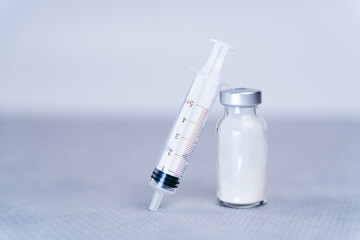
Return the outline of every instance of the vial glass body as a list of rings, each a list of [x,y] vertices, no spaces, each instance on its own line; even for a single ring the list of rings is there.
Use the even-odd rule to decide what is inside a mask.
[[[256,107],[251,107],[225,106],[225,114],[218,122],[217,126],[218,142],[218,151],[217,174],[218,179],[217,198],[222,205],[233,207],[250,207],[259,205],[265,202],[266,183],[267,161],[268,156],[267,149],[267,139],[266,135],[267,127],[263,118],[256,113]]]

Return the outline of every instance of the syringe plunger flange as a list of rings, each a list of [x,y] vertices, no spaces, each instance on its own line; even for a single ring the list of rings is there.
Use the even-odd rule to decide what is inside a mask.
[[[217,80],[219,76],[220,71],[225,58],[229,50],[232,51],[235,49],[230,46],[220,41],[213,39],[210,40],[215,43],[214,47],[208,59],[208,60],[204,66],[201,70],[202,74],[208,75],[208,76]]]

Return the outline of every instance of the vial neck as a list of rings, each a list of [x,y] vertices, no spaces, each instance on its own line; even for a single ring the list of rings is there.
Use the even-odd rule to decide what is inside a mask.
[[[230,115],[256,115],[256,107],[248,107],[230,106],[225,106],[225,113],[229,114]]]

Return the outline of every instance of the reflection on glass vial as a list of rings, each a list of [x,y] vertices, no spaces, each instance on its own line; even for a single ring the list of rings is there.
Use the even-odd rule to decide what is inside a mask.
[[[266,133],[267,127],[263,118],[257,114],[256,108],[261,102],[261,90],[242,88],[234,89],[224,90],[220,92],[220,101],[225,107],[225,114],[218,122],[217,126],[218,142],[218,159],[217,166],[218,180],[217,197],[221,205],[231,207],[239,208],[254,207],[265,203],[267,160],[267,140]]]

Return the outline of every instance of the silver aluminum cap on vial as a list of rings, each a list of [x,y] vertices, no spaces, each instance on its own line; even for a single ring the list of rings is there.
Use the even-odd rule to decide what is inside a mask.
[[[250,107],[255,106],[261,104],[261,91],[257,89],[247,88],[234,88],[236,89],[232,89],[222,90],[220,93],[220,103],[226,106],[231,106]]]

